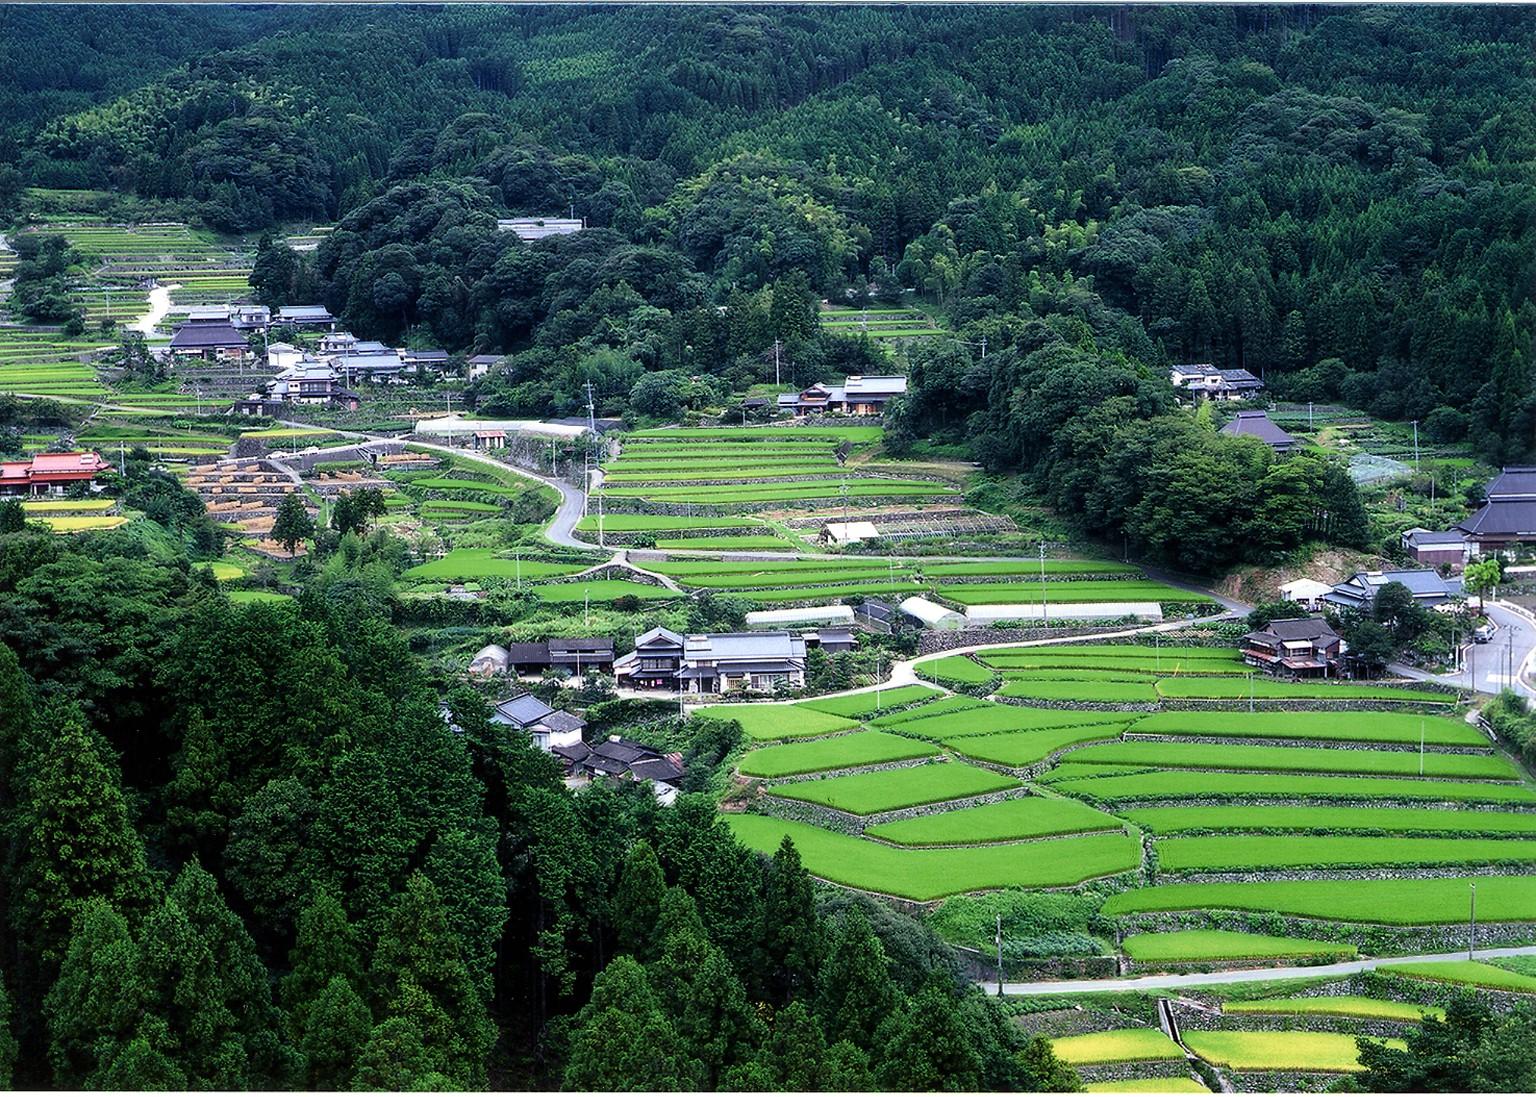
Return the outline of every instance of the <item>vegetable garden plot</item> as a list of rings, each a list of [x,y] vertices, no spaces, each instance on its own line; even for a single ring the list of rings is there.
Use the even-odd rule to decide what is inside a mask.
[[[1310,805],[1247,805],[1134,808],[1121,814],[1156,834],[1171,834],[1190,831],[1382,832],[1389,833],[1438,832],[1476,835],[1494,833],[1536,837],[1536,812],[1512,812],[1382,807],[1337,807]]]
[[[1475,961],[1432,961],[1382,964],[1379,970],[1385,974],[1399,975],[1419,979],[1492,989],[1515,993],[1536,994],[1536,978],[1489,964]]]
[[[726,822],[745,845],[771,855],[786,835],[793,840],[808,872],[823,879],[859,889],[924,902],[973,891],[1012,887],[1064,887],[1136,869],[1142,856],[1139,841],[1125,834],[1094,834],[1032,842],[947,849],[898,848],[804,824],[761,815],[727,815]]]
[[[1356,1037],[1340,1033],[1312,1032],[1197,1031],[1189,1030],[1184,1033],[1184,1043],[1199,1057],[1215,1064],[1239,1071],[1276,1071],[1354,1073],[1364,1069],[1360,1062]],[[1375,1041],[1401,1050],[1407,1048],[1402,1040]]]
[[[1024,699],[1074,701],[1109,704],[1132,703],[1156,703],[1158,699],[1157,689],[1149,682],[1103,680],[1087,681],[1005,678],[999,696]]]
[[[808,700],[799,703],[799,707],[808,708],[841,716],[863,719],[891,709],[913,704],[926,699],[941,697],[940,691],[927,686],[910,685],[843,696]]]
[[[1230,1001],[1223,1004],[1223,1013],[1236,1014],[1290,1016],[1331,1016],[1416,1023],[1428,1017],[1443,1019],[1446,1011],[1439,1007],[1415,1003],[1348,995],[1330,997],[1310,997]]]
[[[1355,956],[1358,950],[1353,945],[1299,938],[1216,930],[1190,930],[1133,934],[1124,940],[1123,947],[1127,956],[1136,961],[1160,963],[1263,959],[1291,959],[1305,957],[1327,957],[1338,958]]]
[[[1181,883],[1157,885],[1112,895],[1102,908],[1106,916],[1153,912],[1230,910],[1273,913],[1353,923],[1396,925],[1460,925],[1467,919],[1471,883],[1477,884],[1478,919],[1487,923],[1536,921],[1536,876],[1485,876],[1481,877],[1312,880],[1239,883]]]
[[[1393,751],[1174,742],[1146,740],[1129,740],[1119,743],[1084,748],[1070,756],[1074,763],[1155,766],[1171,769],[1265,770],[1296,773],[1325,773],[1516,780],[1519,776],[1509,762],[1497,755],[1419,753],[1415,751]]]
[[[967,845],[1003,842],[1059,835],[1124,829],[1120,820],[1075,801],[1060,798],[1031,796],[1014,798],[997,803],[920,816],[869,827],[867,834],[899,845],[910,846]]]
[[[1266,699],[1320,699],[1387,700],[1451,704],[1456,700],[1452,694],[1390,686],[1373,686],[1350,683],[1312,682],[1302,681],[1292,682],[1256,677],[1246,679],[1183,677],[1159,679],[1157,689],[1164,697],[1183,699],[1239,700],[1251,697]]]
[[[1481,731],[1461,720],[1407,713],[1367,712],[1291,712],[1171,711],[1151,714],[1139,720],[1132,730],[1137,734],[1329,740],[1418,744],[1421,740],[1428,745],[1486,746],[1489,740]]]
[[[1498,839],[1313,835],[1305,836],[1213,835],[1158,839],[1156,844],[1160,868],[1169,871],[1234,871],[1356,867],[1402,868],[1435,865],[1474,865],[1518,862],[1536,863],[1536,839]]]
[[[1294,773],[1226,773],[1218,771],[1175,771],[1154,770],[1097,777],[1058,777],[1048,773],[1044,779],[1059,791],[1103,801],[1171,800],[1197,798],[1337,799],[1342,800],[1371,799],[1418,800],[1453,803],[1536,804],[1536,791],[1524,785],[1393,778],[1322,776]],[[1087,766],[1074,766],[1073,774],[1086,770]]]
[[[757,740],[772,740],[821,735],[851,729],[857,726],[857,720],[795,705],[746,703],[705,706],[696,710],[693,715],[719,720],[737,720],[748,737]]]
[[[1182,1061],[1185,1057],[1182,1049],[1157,1028],[1115,1030],[1057,1038],[1051,1041],[1052,1048],[1058,1059],[1070,1065],[1081,1066],[1115,1063],[1169,1060]]]
[[[1021,767],[1035,764],[1057,752],[1083,742],[1116,738],[1124,730],[1124,723],[1106,724],[994,734],[958,736],[940,740],[944,746],[971,759],[1011,767]]]
[[[957,762],[942,762],[906,768],[807,781],[773,787],[769,790],[772,795],[821,805],[857,815],[866,815],[972,797],[1020,786],[1017,780],[991,771]]]
[[[739,763],[739,772],[749,776],[773,778],[914,759],[937,755],[937,748],[925,742],[885,732],[872,730],[759,748],[749,753]]]

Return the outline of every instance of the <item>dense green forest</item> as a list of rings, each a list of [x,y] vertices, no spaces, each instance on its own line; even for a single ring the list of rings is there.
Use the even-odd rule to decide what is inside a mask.
[[[133,56],[109,48],[115,24],[150,39],[163,13],[13,9],[0,15],[5,50],[74,59],[78,67],[9,65],[0,143],[15,153],[11,184],[105,188],[230,231],[258,234],[292,221],[339,223],[316,254],[264,238],[253,283],[270,303],[320,299],[363,335],[507,357],[470,395],[488,414],[571,414],[591,380],[606,411],[668,416],[771,377],[775,339],[791,384],[875,370],[911,371],[916,385],[895,437],[955,444],[993,470],[1031,472],[1050,501],[1089,532],[1196,570],[1319,537],[1358,544],[1357,508],[1323,469],[1284,473],[1247,447],[1191,434],[1170,419],[1166,364],[1193,360],[1251,369],[1281,398],[1349,404],[1388,419],[1420,419],[1432,440],[1469,441],[1492,463],[1535,458],[1536,126],[1529,111],[1536,18],[1527,8],[1231,8],[270,9],[178,11],[176,39]],[[821,330],[814,304],[819,299],[919,303],[944,319],[957,337],[892,356],[869,341]],[[498,214],[581,215],[590,230],[529,245],[495,229]],[[1314,484],[1275,515],[1242,486],[1207,504],[1202,486],[1267,477]],[[1199,515],[1193,529],[1169,532],[1149,491],[1182,482]],[[1255,537],[1227,537],[1234,520]]]
[[[137,452],[108,488],[158,517],[112,532],[62,540],[0,504],[0,820],[7,864],[1,896],[0,1085],[120,1089],[793,1089],[1072,1089],[1076,1080],[979,997],[950,950],[917,921],[868,899],[818,892],[791,844],[768,860],[738,845],[703,792],[663,809],[643,783],[567,790],[557,760],[490,720],[484,697],[423,673],[390,614],[404,544],[383,532],[320,539],[303,595],[293,602],[233,605],[187,557],[208,555],[201,503]],[[737,725],[693,719],[670,729],[701,787]]]

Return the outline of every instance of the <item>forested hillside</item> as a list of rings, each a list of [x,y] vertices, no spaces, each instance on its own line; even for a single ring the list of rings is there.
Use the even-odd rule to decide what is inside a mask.
[[[1420,418],[1441,439],[1471,438],[1490,460],[1524,459],[1536,440],[1532,368],[1536,137],[1528,110],[1536,20],[1525,10],[1227,9],[494,10],[324,10],[197,15],[186,47],[161,49],[142,86],[105,62],[84,68],[79,89],[55,67],[22,78],[7,125],[25,183],[115,188],[179,207],[219,228],[253,232],[283,221],[342,219],[314,262],[268,251],[256,282],[275,301],[316,293],[360,330],[515,356],[479,395],[491,412],[561,411],[564,373],[595,379],[616,405],[643,369],[759,378],[773,338],[788,342],[794,381],[877,365],[869,348],[835,346],[783,311],[792,296],[911,292],[945,312],[966,341],[947,349],[942,391],[922,391],[912,429],[969,438],[993,467],[1034,466],[1040,453],[993,437],[1009,433],[1008,381],[1042,321],[1100,367],[1116,360],[1154,380],[1168,360],[1248,367],[1285,398],[1342,401],[1390,418]],[[494,230],[495,214],[571,212],[603,232],[525,246]],[[6,13],[13,51],[81,34],[51,13]],[[971,364],[983,336],[997,354]],[[223,49],[234,27],[247,41]]]

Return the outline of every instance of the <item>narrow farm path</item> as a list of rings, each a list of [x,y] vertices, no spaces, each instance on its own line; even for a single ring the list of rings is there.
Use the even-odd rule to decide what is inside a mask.
[[[1052,980],[1033,982],[1003,982],[1002,995],[1011,996],[1063,993],[1152,991],[1293,979],[1349,976],[1396,963],[1415,963],[1465,960],[1469,955],[1466,951],[1450,953],[1387,957],[1322,965],[1266,968],[1198,973],[1151,975],[1131,978],[1092,980]],[[1480,960],[1536,955],[1536,945],[1475,950],[1473,957]],[[998,994],[998,982],[992,980],[976,982],[986,993]]]

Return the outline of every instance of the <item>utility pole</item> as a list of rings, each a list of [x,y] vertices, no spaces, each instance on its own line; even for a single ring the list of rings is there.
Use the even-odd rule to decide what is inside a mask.
[[[1474,882],[1471,886],[1470,899],[1469,924],[1468,953],[1469,961],[1474,959],[1475,945],[1475,908],[1476,886]]]
[[[775,373],[775,386],[781,385],[781,342],[777,337],[773,344],[774,363]]]
[[[1048,628],[1049,620],[1045,565],[1046,555],[1046,542],[1042,539],[1039,545],[1039,552],[1042,610],[1042,625]]]
[[[996,928],[995,941],[997,952],[998,992],[998,997],[1002,998],[1003,994],[1004,971],[1003,967],[1001,914],[996,914]]]
[[[1309,401],[1308,408],[1308,417],[1309,431],[1313,429],[1313,403]]]
[[[1420,726],[1420,730],[1421,734],[1420,739],[1419,766],[1419,776],[1423,778],[1424,772],[1425,734],[1425,726],[1423,717],[1421,715]]]
[[[1418,470],[1420,461],[1419,449],[1418,428],[1419,422],[1417,419],[1413,421],[1414,441],[1414,461],[1415,469]]]
[[[981,361],[985,361],[987,346],[987,337],[983,336],[980,341]]]

